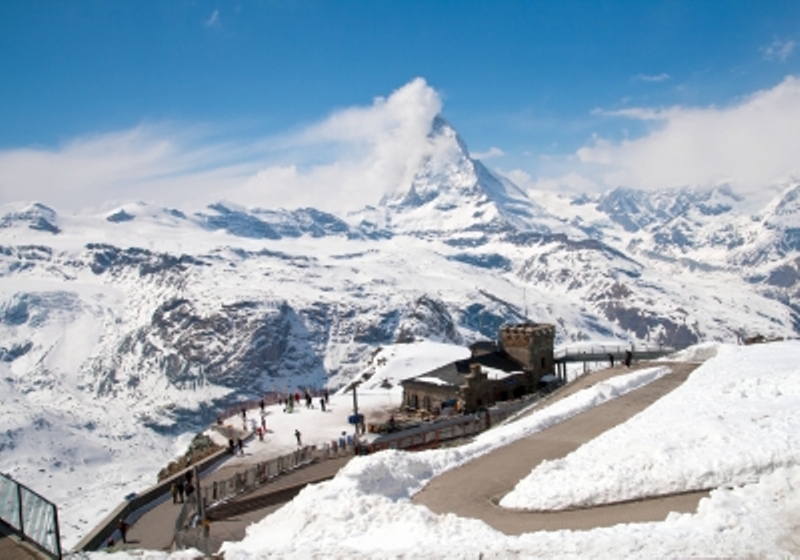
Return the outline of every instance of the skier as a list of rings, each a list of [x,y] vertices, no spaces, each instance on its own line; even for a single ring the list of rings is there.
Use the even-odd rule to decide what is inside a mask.
[[[296,428],[294,433],[297,441],[297,445],[300,446],[302,446],[301,439],[301,432],[297,429]]]

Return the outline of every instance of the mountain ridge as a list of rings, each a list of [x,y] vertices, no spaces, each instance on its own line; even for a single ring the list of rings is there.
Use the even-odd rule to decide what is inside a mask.
[[[495,337],[501,324],[529,321],[555,323],[558,344],[597,339],[683,346],[707,339],[732,342],[754,335],[793,337],[800,331],[799,185],[789,183],[758,213],[748,213],[730,188],[703,192],[687,189],[654,192],[620,189],[601,195],[551,198],[552,207],[535,200],[545,193],[526,193],[473,158],[453,128],[443,120],[432,125],[430,154],[404,190],[360,211],[340,216],[311,208],[285,209],[247,208],[220,200],[192,213],[135,201],[97,214],[67,215],[38,202],[0,207],[0,390],[3,400],[0,450],[35,442],[37,460],[17,461],[12,453],[2,454],[0,469],[27,481],[67,467],[63,458],[82,453],[85,473],[76,486],[109,503],[156,472],[142,467],[139,480],[115,481],[112,464],[145,454],[160,466],[172,458],[176,442],[211,423],[219,410],[269,391],[288,391],[300,386],[342,386],[370,367],[371,359],[383,346],[426,340],[461,346]]]

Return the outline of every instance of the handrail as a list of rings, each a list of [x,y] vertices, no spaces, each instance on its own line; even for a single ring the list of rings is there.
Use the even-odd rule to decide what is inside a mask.
[[[654,345],[647,344],[643,345],[630,344],[626,345],[600,344],[601,345],[581,346],[571,347],[567,346],[559,348],[554,351],[554,358],[557,360],[563,360],[569,358],[577,358],[599,356],[607,356],[612,353],[615,357],[624,356],[629,350],[632,354],[641,356],[644,355],[649,357],[654,355],[663,356],[680,350],[686,347],[679,347],[665,346],[660,344]]]
[[[57,509],[56,505],[24,485],[4,474],[0,473],[0,520],[16,534],[25,540],[29,541],[53,559],[62,559],[62,554]]]

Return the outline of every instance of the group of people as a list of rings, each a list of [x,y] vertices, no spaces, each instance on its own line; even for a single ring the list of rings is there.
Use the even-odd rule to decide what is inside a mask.
[[[283,412],[288,413],[292,413],[295,407],[299,405],[301,397],[300,392],[296,392],[292,395],[289,395],[285,398],[279,395],[278,404],[283,407]],[[329,402],[329,392],[326,388],[319,399],[320,408],[324,413]],[[305,390],[303,397],[305,401],[307,409],[314,409],[313,396],[309,390]],[[264,400],[262,399],[260,403],[262,412],[264,411]]]
[[[173,500],[173,504],[184,503],[184,495],[188,500],[194,492],[195,488],[193,484],[193,471],[187,470],[183,478],[179,478],[172,483],[170,490]]]
[[[236,455],[238,449],[238,454],[244,455],[243,447],[244,443],[241,437],[238,437],[235,443],[232,438],[229,438],[228,443],[228,452],[232,455]]]
[[[625,354],[624,363],[625,367],[630,367],[632,363],[632,357],[633,355],[631,350],[626,350]],[[608,356],[610,364],[610,367],[614,367],[615,357],[613,353],[609,353]]]
[[[182,503],[191,498],[195,490],[193,482],[193,471],[189,470],[184,475],[173,481],[170,487],[170,491],[174,504]],[[279,403],[284,406],[284,412],[293,412],[294,404],[299,404],[301,394],[297,392],[284,399],[279,397]],[[267,430],[266,421],[266,401],[262,398],[259,403],[261,414],[261,426],[256,429],[261,442]],[[244,442],[240,436],[235,442],[233,438],[228,439],[228,450],[231,455],[244,454]],[[119,518],[118,529],[122,543],[127,543],[127,535],[130,525],[124,518]],[[319,399],[320,409],[325,413],[329,403],[329,392],[326,388]],[[307,409],[314,409],[312,393],[306,390],[304,395]],[[240,411],[245,431],[247,431],[247,410],[243,406]],[[302,435],[298,428],[294,432],[298,447],[302,446]],[[347,442],[344,431],[340,439],[342,445],[352,442],[351,436],[347,436]],[[209,522],[205,519],[203,524],[204,534],[208,536]],[[111,547],[115,544],[113,537],[108,539],[107,546]],[[217,423],[223,425],[222,417],[217,417]]]

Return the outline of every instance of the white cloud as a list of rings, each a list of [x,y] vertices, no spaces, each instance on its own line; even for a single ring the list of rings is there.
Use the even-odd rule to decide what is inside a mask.
[[[591,179],[579,173],[573,171],[557,177],[532,177],[528,172],[518,169],[514,169],[504,174],[518,186],[530,194],[540,191],[557,192],[595,192],[598,188],[597,183]]]
[[[423,156],[433,148],[427,139],[432,120],[441,110],[440,96],[421,79],[415,79],[384,98],[376,98],[370,106],[344,109],[295,133],[246,141],[219,139],[220,131],[209,127],[141,126],[125,131],[78,138],[54,149],[26,148],[0,151],[0,203],[37,200],[60,209],[97,208],[110,201],[144,200],[164,205],[203,205],[223,198],[246,206],[283,207],[313,206],[328,211],[348,210],[377,202],[382,195],[407,185]]]
[[[634,77],[635,80],[649,82],[662,82],[670,79],[672,77],[666,73],[660,73],[662,74],[651,75],[643,74],[639,74]]]
[[[639,108],[603,113],[607,115],[651,122],[655,128],[643,137],[616,142],[598,137],[589,145],[578,150],[579,170],[584,172],[594,166],[598,181],[609,188],[621,185],[641,188],[664,188],[688,185],[709,186],[726,182],[743,194],[756,194],[772,183],[795,175],[800,165],[800,79],[788,77],[772,89],[760,91],[728,107],[693,108],[677,106],[665,109]]]
[[[469,155],[474,159],[485,160],[505,155],[504,151],[496,147],[492,146],[487,151],[483,152],[475,152]]]
[[[769,45],[761,48],[760,50],[765,59],[770,60],[776,60],[785,61],[790,56],[797,45],[796,41],[790,40],[782,40],[776,39]]]
[[[383,195],[408,186],[423,157],[434,148],[427,138],[433,118],[441,111],[441,101],[438,94],[422,79],[417,78],[394,92],[389,98],[377,97],[369,107],[356,107],[337,112],[326,119],[281,141],[286,148],[320,154],[327,153],[330,160],[320,164],[304,165],[298,164],[296,152],[290,164],[266,167],[248,180],[241,190],[241,198],[275,203],[274,195],[278,194],[281,200],[292,199],[295,206],[312,205],[318,208],[333,210],[350,209],[378,201]]]
[[[219,12],[216,8],[206,21],[205,24],[208,27],[212,27],[218,24],[219,22]]]

